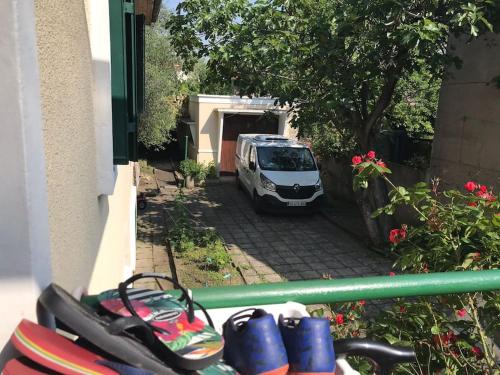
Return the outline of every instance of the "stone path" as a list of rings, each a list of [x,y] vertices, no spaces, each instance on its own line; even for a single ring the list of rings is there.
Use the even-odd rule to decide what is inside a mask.
[[[275,282],[289,280],[303,280],[327,277],[337,278],[380,275],[385,275],[390,271],[391,261],[367,249],[361,242],[334,225],[321,215],[308,216],[286,215],[275,216],[271,215],[258,215],[253,212],[249,198],[232,184],[218,184],[195,189],[186,193],[188,198],[187,208],[207,225],[214,228],[223,236],[233,260],[240,268],[247,283]],[[171,202],[176,194],[175,190],[169,190],[164,196],[166,202]]]
[[[137,219],[137,242],[136,265],[135,274],[145,272],[156,272],[165,273],[169,276],[172,276],[168,251],[165,245],[165,231],[163,205],[165,199],[160,195],[155,195],[157,186],[152,175],[141,180],[139,191],[151,195],[147,199],[147,206],[145,210],[138,210]],[[134,283],[134,287],[158,289],[157,282],[152,279],[145,279]],[[158,281],[163,289],[172,289],[173,287],[170,282]]]

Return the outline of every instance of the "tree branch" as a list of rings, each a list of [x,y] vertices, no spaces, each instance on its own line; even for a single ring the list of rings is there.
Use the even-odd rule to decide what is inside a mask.
[[[387,78],[383,87],[380,95],[373,109],[365,121],[363,132],[363,141],[365,147],[366,145],[367,141],[373,128],[377,122],[383,114],[386,108],[390,105],[395,88],[399,78],[398,72],[392,71]]]

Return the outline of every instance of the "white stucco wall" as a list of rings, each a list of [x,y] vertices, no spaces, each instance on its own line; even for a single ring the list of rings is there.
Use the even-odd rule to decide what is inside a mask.
[[[207,95],[202,94],[191,96],[189,102],[189,113],[192,120],[196,123],[197,133],[196,137],[197,141],[194,147],[197,161],[202,163],[215,162],[216,164],[220,161],[219,148],[222,132],[224,111],[240,111],[244,114],[252,114],[259,115],[266,111],[274,111],[279,117],[279,134],[291,137],[296,137],[296,131],[291,128],[287,112],[288,107],[281,107],[274,104],[275,99],[267,98],[240,98],[239,96]]]
[[[47,207],[46,178],[44,160],[44,149],[42,133],[42,121],[40,109],[39,77],[37,64],[33,1],[2,0],[0,4],[0,103],[0,112],[2,135],[0,139],[0,169],[2,176],[0,187],[0,293],[2,300],[0,307],[0,315],[2,319],[0,326],[0,350],[8,340],[15,327],[23,317],[36,321],[36,300],[40,292],[51,280],[49,233]],[[0,368],[2,368],[2,355],[0,355]]]
[[[112,195],[103,195],[100,172],[114,173],[109,151],[113,148],[108,132],[102,133],[110,125],[110,77],[106,61],[95,59],[105,47],[99,46],[92,50],[96,36],[88,28],[108,16],[106,7],[93,1],[81,2],[63,2],[56,0],[35,0],[38,55],[40,73],[43,123],[46,167],[52,268],[54,281],[69,290],[79,286],[88,287],[95,291],[116,286],[116,281],[122,279],[126,269],[130,267],[130,215],[135,214],[135,207],[131,207],[130,195],[133,188],[132,165],[118,167],[112,177],[114,184],[106,189],[113,191]],[[102,31],[100,38],[109,38],[105,25],[99,24],[97,29]],[[105,98],[101,104],[100,98]]]

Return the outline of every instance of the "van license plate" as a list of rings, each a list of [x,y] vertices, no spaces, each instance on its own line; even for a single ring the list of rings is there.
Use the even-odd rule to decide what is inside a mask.
[[[287,202],[287,206],[294,207],[301,207],[306,206],[306,202],[300,201],[293,201],[291,202]]]

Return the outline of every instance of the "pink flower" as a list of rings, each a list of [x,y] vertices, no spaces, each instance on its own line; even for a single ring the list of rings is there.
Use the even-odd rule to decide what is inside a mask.
[[[369,151],[366,155],[367,159],[371,160],[375,158],[376,154],[374,151]]]
[[[352,165],[357,165],[361,163],[362,161],[362,160],[361,156],[357,155],[355,155],[354,157],[353,155],[352,161]]]
[[[394,244],[397,244],[404,240],[406,237],[407,233],[405,229],[394,229],[390,231],[389,237],[389,241]]]
[[[476,196],[489,202],[493,202],[496,201],[496,197],[494,196],[489,192],[484,192],[480,190],[477,190],[475,194]]]
[[[487,186],[483,185],[479,185],[479,190],[484,193],[487,192]]]
[[[357,303],[361,306],[363,306],[367,303],[366,302],[365,300],[361,300]]]
[[[395,276],[396,274],[396,273],[391,271],[390,273],[389,271],[389,276]]]
[[[387,165],[382,161],[380,160],[376,162],[376,165],[381,166],[379,167],[387,168]]]
[[[456,311],[457,316],[462,317],[464,317],[467,313],[467,311],[463,308],[461,309]]]
[[[476,190],[477,186],[477,184],[476,183],[472,181],[468,181],[464,186],[464,187],[467,191],[472,192]]]

